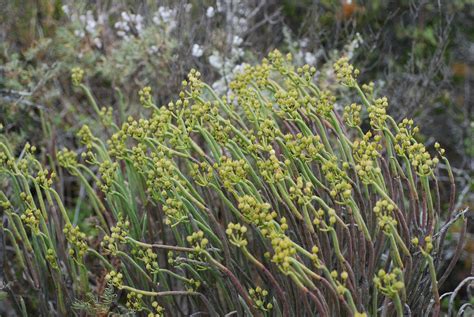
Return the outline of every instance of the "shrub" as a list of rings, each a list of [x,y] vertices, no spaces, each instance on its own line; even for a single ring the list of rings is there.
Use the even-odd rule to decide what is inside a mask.
[[[83,71],[73,69],[73,83],[87,95],[108,140],[95,136],[87,124],[79,131],[80,153],[66,149],[59,150],[47,168],[36,159],[34,146],[27,145],[16,158],[5,140],[1,144],[0,163],[5,191],[1,192],[2,208],[7,221],[1,230],[7,242],[5,279],[10,282],[11,300],[22,310],[69,315],[71,302],[78,313],[101,315],[109,313],[143,312],[150,316],[183,315],[204,311],[214,316],[232,313],[260,316],[347,315],[361,316],[383,314],[439,315],[441,307],[439,289],[459,257],[459,249],[448,265],[441,260],[447,228],[464,214],[454,212],[454,180],[443,149],[436,143],[433,154],[416,139],[418,129],[409,118],[397,123],[387,113],[388,99],[374,96],[372,84],[357,84],[358,71],[343,57],[333,65],[339,87],[333,91],[322,90],[313,83],[314,66],[294,67],[291,56],[274,51],[259,65],[246,67],[229,83],[230,93],[219,98],[210,86],[200,80],[200,72],[192,70],[183,84],[178,100],[161,107],[154,104],[150,87],[143,88],[139,94],[140,103],[151,112],[149,116],[129,119],[118,126],[112,109],[100,109],[82,80]],[[339,97],[349,90],[356,92],[360,98],[340,113],[333,108]],[[441,201],[439,175],[446,172],[451,184],[449,202]],[[55,178],[67,178],[67,173],[77,178],[77,188],[55,187]],[[64,190],[76,192],[77,199],[71,203],[62,198]]]

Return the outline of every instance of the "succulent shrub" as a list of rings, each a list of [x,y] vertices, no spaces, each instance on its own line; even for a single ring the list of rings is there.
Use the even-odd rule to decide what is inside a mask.
[[[308,65],[295,67],[290,56],[274,51],[258,65],[245,67],[228,85],[229,93],[221,97],[200,78],[200,71],[192,70],[184,81],[178,99],[161,106],[154,104],[150,86],[139,91],[139,101],[149,112],[149,116],[131,117],[120,123],[112,110],[100,109],[82,81],[83,71],[73,69],[72,82],[89,96],[103,133],[96,136],[86,124],[76,136],[81,147],[76,151],[60,148],[47,167],[38,162],[34,146],[27,145],[19,155],[12,154],[5,135],[0,145],[0,170],[4,187],[0,197],[5,221],[1,232],[7,244],[4,276],[11,299],[18,309],[67,315],[72,306],[77,314],[142,313],[149,316],[182,315],[205,312],[215,317],[229,314],[263,316],[317,316],[439,315],[441,308],[440,288],[457,261],[459,248],[449,264],[442,261],[443,246],[448,226],[464,215],[454,210],[454,179],[443,149],[437,144],[430,150],[417,140],[418,129],[409,118],[397,123],[388,113],[389,98],[375,96],[373,85],[357,83],[359,71],[343,57],[333,65],[339,88],[330,91],[314,85],[315,68]],[[65,189],[55,185],[57,178],[69,175],[77,178],[76,206],[62,198]],[[341,111],[335,111],[335,104],[350,89],[359,97]],[[447,174],[451,186],[440,187],[439,174]],[[446,202],[442,198],[445,191],[451,192]],[[449,295],[451,303],[458,290]]]

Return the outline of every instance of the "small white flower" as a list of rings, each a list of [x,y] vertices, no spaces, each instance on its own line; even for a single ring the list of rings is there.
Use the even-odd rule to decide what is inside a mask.
[[[75,36],[81,38],[83,38],[85,36],[85,32],[81,30],[75,30],[74,33]]]
[[[302,48],[306,48],[309,42],[309,39],[308,38],[304,38],[300,40],[299,45]]]
[[[192,48],[192,56],[199,58],[200,57],[203,55],[203,51],[202,47],[198,44],[194,44]]]
[[[215,13],[215,11],[214,7],[211,6],[207,8],[206,15],[209,19],[210,18],[214,17]]]
[[[87,23],[85,28],[87,32],[92,34],[93,33],[95,32],[96,25],[97,25],[96,21],[92,19],[93,20],[87,20]]]
[[[210,56],[209,57],[209,63],[215,68],[219,70],[223,67],[223,62],[222,57],[218,54],[220,53],[215,52]]]
[[[222,12],[224,11],[224,7],[221,0],[217,0],[216,2],[217,10],[218,12]]]
[[[156,45],[152,45],[149,49],[148,51],[150,54],[154,54],[158,52],[159,50],[159,49]]]
[[[231,43],[235,46],[239,46],[243,43],[243,39],[240,37],[236,35],[236,36],[233,37],[233,43]]]
[[[237,57],[242,57],[244,54],[244,50],[242,48],[238,47],[232,47],[231,50],[231,56],[235,57],[239,58]]]
[[[69,16],[70,10],[69,12],[69,7],[67,5],[63,5],[61,8],[64,13],[68,16]]]
[[[232,73],[235,74],[243,73],[243,72],[248,65],[249,64],[243,63],[242,64],[236,65],[233,70]]]
[[[159,6],[158,11],[159,15],[164,23],[168,23],[171,19],[174,11],[169,8]]]
[[[129,22],[131,19],[130,15],[126,12],[121,12],[121,16],[124,21]]]
[[[177,25],[176,16],[177,12],[175,9],[171,9],[166,7],[159,7],[157,13],[156,11],[152,19],[153,23],[159,26],[165,27],[167,32],[168,32],[174,29]]]
[[[316,56],[313,54],[309,52],[306,52],[304,56],[305,63],[310,65],[314,65],[316,62]]]
[[[97,38],[97,37],[93,39],[93,41],[96,47],[100,49],[101,47],[102,49],[102,43],[100,39],[101,38]]]
[[[105,24],[107,17],[105,14],[101,14],[98,16],[98,20],[97,20],[99,24]]]
[[[143,16],[142,16],[138,14],[134,16],[134,19],[137,24],[141,24],[142,23],[144,19]]]
[[[300,61],[302,61],[304,57],[303,52],[299,51],[297,51],[294,55],[295,60]]]

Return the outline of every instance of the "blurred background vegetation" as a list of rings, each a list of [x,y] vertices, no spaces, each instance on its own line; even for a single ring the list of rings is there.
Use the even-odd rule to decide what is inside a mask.
[[[468,204],[473,209],[474,129],[472,88],[474,53],[474,0],[404,0],[394,1],[372,0],[300,0],[190,1],[34,0],[0,0],[0,123],[2,130],[19,150],[27,142],[38,145],[45,160],[56,152],[56,146],[80,147],[73,139],[77,131],[94,113],[83,94],[73,89],[70,80],[70,69],[77,66],[84,69],[88,83],[102,106],[112,106],[118,119],[144,110],[138,106],[137,90],[147,85],[152,86],[156,101],[166,103],[178,94],[181,81],[193,66],[201,72],[205,81],[214,83],[213,87],[219,92],[244,63],[253,63],[275,48],[285,52],[292,52],[297,62],[315,65],[318,70],[317,77],[330,83],[333,75],[327,66],[343,54],[361,69],[362,81],[374,81],[378,94],[388,96],[392,114],[397,120],[408,115],[423,127],[419,136],[427,145],[439,141],[447,150],[447,154],[457,174],[458,208]],[[472,224],[463,257],[448,289],[470,273],[474,248]],[[337,100],[337,106],[343,108],[350,99],[348,95],[346,100]],[[453,241],[457,233],[453,228]]]

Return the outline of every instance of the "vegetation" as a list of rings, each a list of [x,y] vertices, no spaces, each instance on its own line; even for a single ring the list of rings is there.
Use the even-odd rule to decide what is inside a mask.
[[[474,4],[472,0],[328,1],[175,0],[171,1],[0,0],[0,169],[0,316],[212,315],[265,316],[470,316],[473,312],[474,236],[472,232],[474,128],[470,99]]]
[[[449,264],[442,261],[447,227],[458,219],[464,219],[464,212],[454,211],[454,178],[443,149],[436,143],[432,154],[416,138],[418,131],[410,118],[397,123],[387,114],[388,98],[375,96],[373,83],[359,85],[356,78],[359,72],[342,57],[332,66],[339,85],[333,91],[321,89],[313,83],[315,68],[308,65],[294,67],[291,56],[274,51],[259,65],[245,67],[229,84],[232,93],[219,97],[211,87],[200,80],[200,73],[193,69],[183,83],[178,99],[160,107],[155,104],[148,86],[139,91],[139,101],[150,115],[119,122],[112,109],[100,108],[83,80],[84,72],[78,68],[72,69],[72,84],[88,97],[102,130],[97,137],[86,124],[77,135],[82,148],[77,151],[61,148],[46,166],[36,159],[36,148],[27,144],[19,156],[15,158],[5,136],[1,144],[1,170],[8,185],[2,194],[2,205],[7,221],[3,227],[4,238],[13,247],[7,251],[5,279],[15,283],[8,289],[19,310],[67,315],[72,303],[76,312],[92,315],[143,312],[149,315],[206,313],[217,316],[235,312],[239,315],[280,316],[316,314],[364,316],[382,314],[440,315],[442,293],[438,291],[459,257],[459,249]],[[353,90],[359,96],[339,114],[334,108],[337,99]],[[440,175],[448,175],[451,184],[448,202],[441,201]],[[74,189],[55,187],[55,178],[65,178],[69,174],[78,180]],[[79,191],[75,208],[68,208],[61,194],[65,190]],[[454,291],[450,296],[450,311],[456,295]],[[364,118],[368,118],[369,126],[361,126]]]

